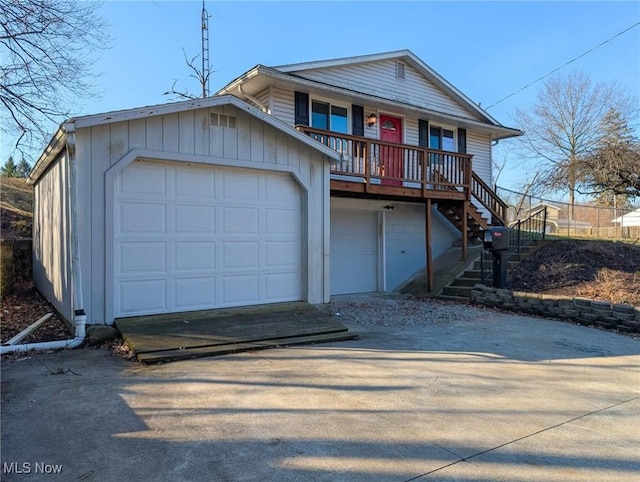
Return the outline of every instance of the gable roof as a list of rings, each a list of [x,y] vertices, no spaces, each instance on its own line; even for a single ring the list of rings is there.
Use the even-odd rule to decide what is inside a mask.
[[[270,67],[259,64],[234,80],[218,91],[215,95],[234,94],[238,93],[252,101],[256,100],[243,90],[243,85],[249,82],[257,82],[257,78],[264,77],[275,82],[283,82],[309,88],[315,88],[343,95],[357,97],[364,100],[369,100],[374,103],[387,104],[391,106],[404,105],[420,114],[434,116],[444,119],[450,119],[463,125],[480,130],[489,130],[496,139],[508,138],[522,135],[522,131],[504,126],[445,79],[408,49],[390,52],[320,61],[314,61]],[[401,61],[412,67],[446,94],[465,108],[479,117],[483,121],[475,121],[467,118],[463,118],[444,112],[439,112],[417,105],[411,105],[395,100],[364,93],[351,89],[305,78],[302,74],[306,71],[348,66],[390,60],[396,60]],[[259,84],[256,90],[264,89],[267,85]]]
[[[536,211],[541,209],[544,207],[550,208],[559,211],[563,208],[548,203],[546,202],[541,202],[529,208],[524,209],[524,211],[529,212]]]
[[[231,105],[261,120],[277,129],[282,131],[334,160],[340,160],[340,154],[336,151],[325,146],[280,120],[231,95],[221,96],[148,106],[79,117],[69,119],[61,124],[36,162],[26,182],[33,184],[66,146],[68,135],[74,133],[76,129],[163,115],[198,109]]]
[[[360,56],[341,58],[330,60],[320,61],[316,61],[285,65],[274,67],[277,70],[288,73],[292,73],[315,69],[322,69],[341,66],[356,65],[361,63],[365,63],[392,60],[400,60],[415,68],[418,72],[431,81],[453,98],[473,112],[477,113],[491,123],[499,125],[499,122],[466,96],[423,61],[409,50],[403,50]]]

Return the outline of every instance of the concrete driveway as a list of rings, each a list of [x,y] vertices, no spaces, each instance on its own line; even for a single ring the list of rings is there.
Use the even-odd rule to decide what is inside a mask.
[[[96,481],[406,481],[411,480],[504,481],[640,481],[640,340],[609,332],[557,322],[485,311],[477,320],[401,328],[349,325],[362,336],[359,340],[322,345],[277,349],[144,367],[113,356],[106,350],[83,349],[59,354],[43,354],[2,362],[2,481]]]

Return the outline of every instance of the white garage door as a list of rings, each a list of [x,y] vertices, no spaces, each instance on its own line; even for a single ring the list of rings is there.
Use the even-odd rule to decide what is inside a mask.
[[[373,292],[378,290],[378,261],[377,212],[343,209],[331,209],[331,281],[331,295],[342,294]]]
[[[290,175],[238,169],[188,166],[166,163],[135,161],[118,176],[115,189],[114,230],[114,309],[116,317],[302,300],[302,244],[301,191]]]

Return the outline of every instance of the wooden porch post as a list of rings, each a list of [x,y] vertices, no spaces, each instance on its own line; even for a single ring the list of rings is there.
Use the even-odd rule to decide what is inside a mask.
[[[426,273],[426,279],[428,292],[433,290],[433,270],[431,242],[431,235],[432,215],[431,211],[432,205],[431,199],[427,199],[425,207],[425,237],[426,259],[427,266]]]
[[[369,149],[369,142],[364,142],[361,144],[363,151],[362,153],[365,164],[364,169],[365,167],[365,192],[370,192],[371,182],[371,164],[372,160],[371,157],[371,153]]]
[[[462,250],[462,261],[466,260],[467,254],[467,248],[468,236],[467,232],[468,226],[467,227],[468,219],[468,215],[467,211],[468,201],[462,201],[462,244],[461,242]]]

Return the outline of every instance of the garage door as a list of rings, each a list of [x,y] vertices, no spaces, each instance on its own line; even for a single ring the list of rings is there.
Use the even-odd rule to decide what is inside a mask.
[[[165,163],[135,161],[118,176],[115,189],[114,230],[114,312],[117,317],[302,300],[302,244],[301,191],[290,175],[250,170],[189,166]]]
[[[378,290],[378,261],[377,212],[343,209],[331,209],[331,280],[331,295],[343,294],[373,292]]]

